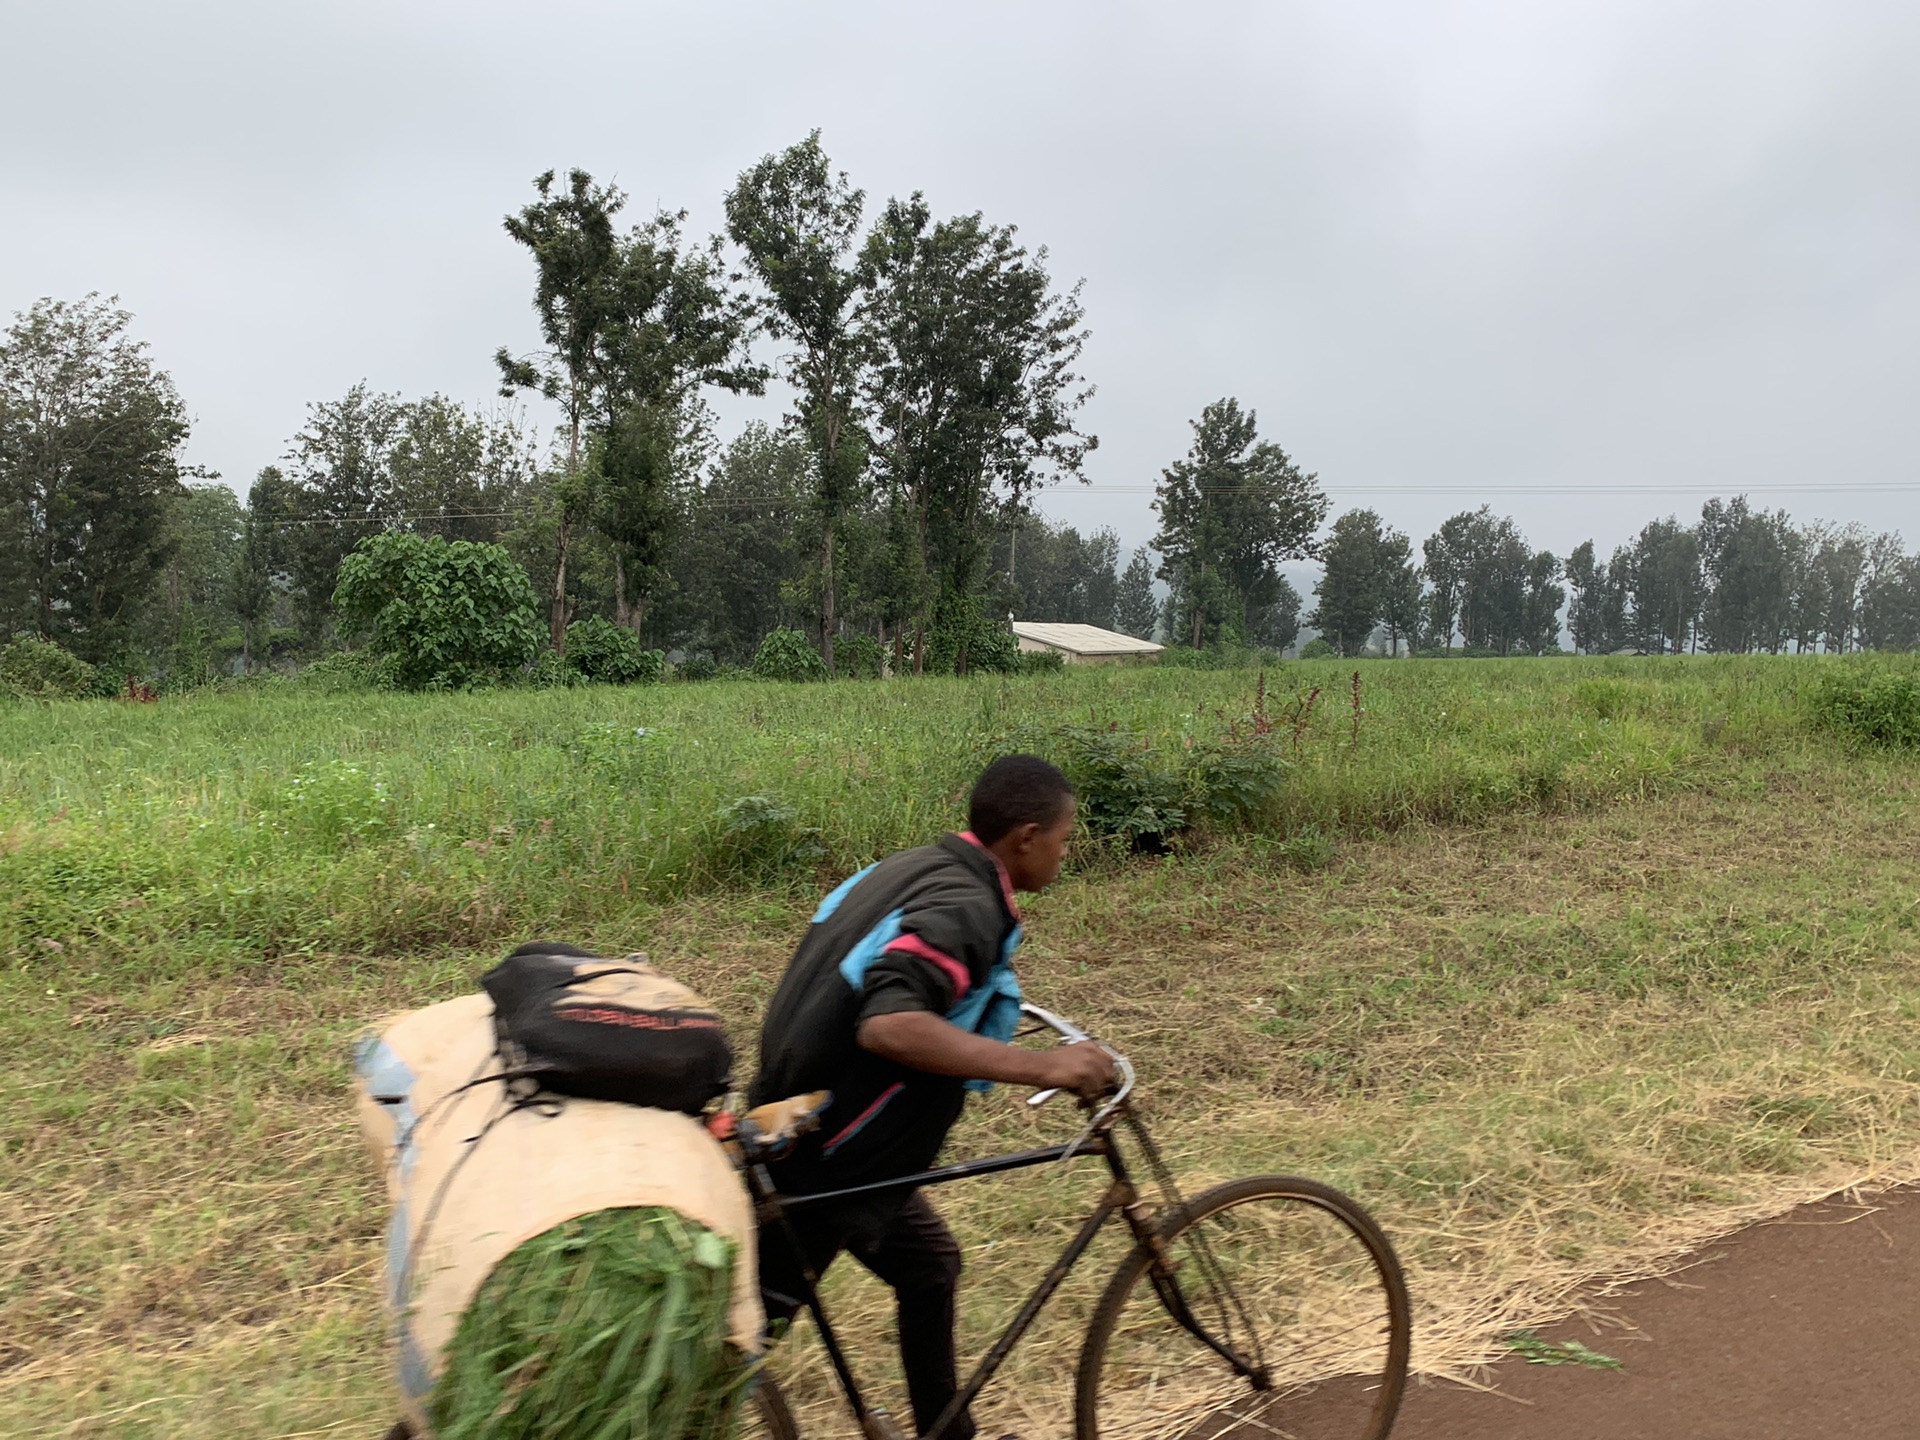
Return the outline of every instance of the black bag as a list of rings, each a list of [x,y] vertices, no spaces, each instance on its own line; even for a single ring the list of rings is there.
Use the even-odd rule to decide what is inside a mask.
[[[731,1087],[733,1056],[719,1016],[695,992],[660,973],[641,956],[610,960],[566,944],[534,941],[517,949],[480,981],[495,1005],[495,1025],[502,1061],[509,1074],[533,1077],[543,1089],[560,1094],[622,1102],[695,1114]]]

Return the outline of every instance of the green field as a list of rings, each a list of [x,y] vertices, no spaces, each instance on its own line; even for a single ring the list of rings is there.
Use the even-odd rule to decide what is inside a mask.
[[[139,705],[84,703],[0,708],[0,1007],[10,1052],[0,1130],[0,1432],[162,1436],[372,1434],[389,1409],[375,1303],[381,1201],[346,1104],[347,1042],[378,1014],[457,993],[506,945],[536,934],[653,953],[728,1010],[743,1042],[821,887],[883,852],[955,824],[970,773],[1008,739],[1121,725],[1168,764],[1255,724],[1256,675],[1164,669],[1022,678],[791,687],[738,684],[435,696],[315,695],[291,687]],[[1355,665],[1289,664],[1267,676],[1268,747],[1286,765],[1282,792],[1254,815],[1200,830],[1161,859],[1099,851],[1031,910],[1027,988],[1130,1050],[1161,1133],[1191,1179],[1257,1168],[1320,1174],[1376,1207],[1405,1250],[1421,1305],[1421,1364],[1463,1364],[1548,1311],[1580,1277],[1633,1267],[1744,1212],[1870,1175],[1908,1174],[1920,1152],[1920,910],[1920,770],[1911,753],[1852,749],[1810,727],[1804,696],[1833,660],[1365,662]],[[971,1255],[968,1325],[988,1324],[1065,1220],[1076,1185],[1048,1176],[1003,1180],[946,1201]],[[958,1144],[976,1150],[1067,1122],[1015,1113],[1002,1097],[978,1106]],[[1042,1333],[1020,1427],[1045,1434],[1065,1324]],[[870,1286],[845,1281],[847,1304],[875,1312]]]

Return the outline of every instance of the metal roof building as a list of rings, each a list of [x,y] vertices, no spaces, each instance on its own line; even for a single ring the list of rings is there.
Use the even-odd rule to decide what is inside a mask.
[[[1013,621],[1012,626],[1022,652],[1045,651],[1061,654],[1068,664],[1097,663],[1115,663],[1148,659],[1159,654],[1163,647],[1155,643],[1087,624]]]

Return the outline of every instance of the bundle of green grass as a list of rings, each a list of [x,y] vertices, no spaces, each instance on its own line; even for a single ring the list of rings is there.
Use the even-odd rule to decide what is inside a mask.
[[[517,1247],[493,1270],[460,1320],[428,1409],[441,1440],[725,1440],[751,1367],[727,1341],[734,1245],[669,1208],[641,1207],[600,1211],[564,1223]]]

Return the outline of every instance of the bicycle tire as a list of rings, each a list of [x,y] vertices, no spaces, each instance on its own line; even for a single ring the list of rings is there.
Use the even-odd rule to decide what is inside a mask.
[[[1410,1352],[1410,1306],[1403,1274],[1385,1234],[1359,1204],[1329,1186],[1296,1177],[1252,1176],[1209,1189],[1161,1219],[1156,1235],[1173,1268],[1174,1296],[1163,1290],[1150,1247],[1136,1245],[1114,1272],[1089,1324],[1076,1375],[1075,1440],[1145,1440],[1149,1437],[1257,1440],[1276,1433],[1304,1440],[1386,1440],[1400,1404]],[[1182,1299],[1201,1328],[1242,1359],[1260,1357],[1265,1386],[1236,1372],[1183,1325],[1174,1312]],[[1225,1290],[1208,1277],[1211,1269],[1225,1281]]]

